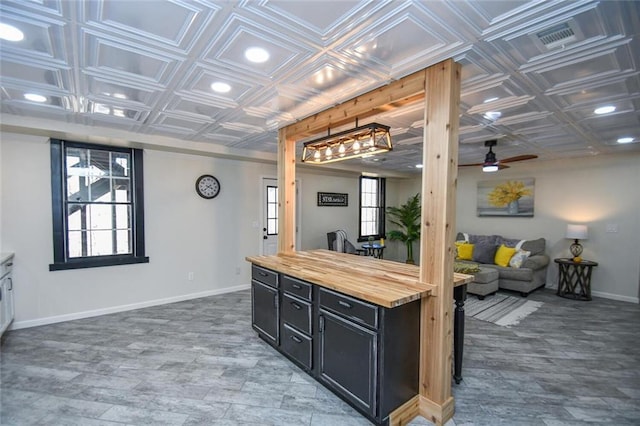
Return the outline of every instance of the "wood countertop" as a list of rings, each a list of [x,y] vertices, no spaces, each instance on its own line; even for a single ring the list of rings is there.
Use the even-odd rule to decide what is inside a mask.
[[[419,266],[364,256],[341,253],[322,249],[267,256],[247,256],[246,260],[256,265],[292,276],[387,308],[392,308],[430,295],[436,286],[419,282]],[[454,273],[454,286],[465,284],[474,280],[472,275]]]

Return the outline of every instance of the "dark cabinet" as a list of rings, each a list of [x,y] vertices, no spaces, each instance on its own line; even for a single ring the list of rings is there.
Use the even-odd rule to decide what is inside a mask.
[[[319,347],[319,379],[331,388],[372,416],[376,415],[376,405],[377,361],[378,356],[377,345],[377,332],[369,330],[351,321],[320,308]]]
[[[419,361],[419,326],[420,300],[389,309],[307,282],[253,265],[252,276],[252,313],[253,327],[261,337],[376,424],[386,424],[390,413],[418,393]]]
[[[266,340],[270,343],[277,346],[279,343],[279,321],[280,313],[279,304],[278,277],[277,273],[253,265],[252,270],[252,283],[251,287],[252,299],[252,327]]]

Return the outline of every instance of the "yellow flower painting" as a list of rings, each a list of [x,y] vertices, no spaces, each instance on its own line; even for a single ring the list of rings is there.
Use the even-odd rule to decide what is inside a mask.
[[[484,181],[478,182],[478,216],[508,216],[533,217],[534,185],[534,178],[524,178],[522,179]]]

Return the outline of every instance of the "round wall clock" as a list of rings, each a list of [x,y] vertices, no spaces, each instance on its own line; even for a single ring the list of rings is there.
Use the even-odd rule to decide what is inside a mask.
[[[210,175],[201,175],[197,180],[195,186],[196,192],[202,197],[206,199],[210,199],[215,198],[219,194],[220,190],[220,184],[218,180],[214,176]]]

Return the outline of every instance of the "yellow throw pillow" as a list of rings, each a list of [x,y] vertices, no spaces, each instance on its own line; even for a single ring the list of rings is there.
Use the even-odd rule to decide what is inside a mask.
[[[464,242],[456,242],[457,252],[457,258],[460,260],[472,260],[473,256],[473,250],[474,244],[472,244]]]
[[[512,256],[515,254],[516,250],[515,248],[505,246],[503,243],[496,252],[494,260],[495,264],[503,267],[507,267]]]

